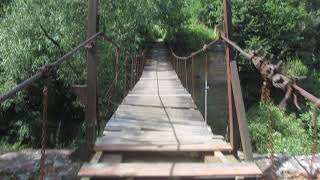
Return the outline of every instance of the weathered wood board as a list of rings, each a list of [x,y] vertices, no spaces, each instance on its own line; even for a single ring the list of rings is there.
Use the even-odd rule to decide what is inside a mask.
[[[79,175],[83,176],[100,177],[200,177],[225,178],[238,176],[253,177],[257,177],[257,174],[261,174],[260,169],[253,163],[117,163],[119,164],[111,163],[100,163],[98,164],[87,164],[83,167],[79,173]]]

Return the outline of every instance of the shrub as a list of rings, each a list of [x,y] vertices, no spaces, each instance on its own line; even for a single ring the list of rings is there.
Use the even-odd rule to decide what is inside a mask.
[[[293,114],[288,114],[284,111],[275,105],[271,104],[270,106],[272,115],[272,133],[273,145],[275,153],[294,154],[306,154],[311,152],[312,137],[308,131],[304,127],[304,122],[300,118]],[[249,128],[252,140],[257,152],[261,153],[265,153],[270,152],[268,137],[267,119],[268,115],[268,109],[267,105],[261,103],[255,105],[250,108],[247,115],[248,117]]]

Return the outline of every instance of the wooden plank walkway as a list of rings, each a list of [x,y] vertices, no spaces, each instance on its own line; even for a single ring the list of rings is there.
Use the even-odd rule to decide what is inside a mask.
[[[162,156],[155,152],[179,153],[195,153],[229,152],[232,150],[230,144],[226,142],[222,136],[214,135],[205,122],[202,115],[198,110],[189,93],[185,90],[167,58],[167,49],[158,47],[151,51],[151,57],[147,62],[141,77],[138,82],[125,98],[108,122],[103,132],[103,136],[98,138],[95,144],[95,151],[108,155],[114,153],[121,154],[123,160],[130,153],[140,153],[142,163],[134,163],[123,162],[115,164],[105,161],[98,163],[95,161],[89,164],[85,164],[79,172],[79,176],[92,177],[184,177],[207,176],[225,177],[246,176],[255,177],[262,172],[252,163],[247,164],[237,163],[226,164],[216,163],[212,164],[208,163],[204,163],[204,158],[198,162],[189,163],[181,162],[177,163],[167,162],[153,162],[143,163],[143,152],[156,153],[151,156]],[[217,153],[221,156],[222,153]]]

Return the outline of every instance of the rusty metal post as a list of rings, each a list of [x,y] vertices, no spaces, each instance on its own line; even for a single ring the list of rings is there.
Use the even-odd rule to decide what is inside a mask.
[[[134,56],[133,63],[133,87],[136,83],[136,61],[137,63],[136,59],[137,60],[136,57],[137,56]]]
[[[209,90],[208,83],[208,54],[206,50],[205,57],[205,122],[207,125],[207,114],[208,110],[207,106],[208,102],[207,104],[208,100],[208,88]]]
[[[115,69],[115,89],[117,89],[118,80],[119,72],[119,50],[120,49],[116,48],[116,54]]]
[[[140,79],[142,71],[143,66],[142,57],[141,55],[139,58],[139,79]]]
[[[177,74],[178,72],[177,73],[178,63],[178,59],[176,58],[174,58],[174,65],[175,63],[174,68],[174,70]]]
[[[192,78],[191,76],[192,82],[192,96],[195,101],[195,93],[194,80],[195,76],[194,72],[195,74],[194,69],[194,55],[192,58]]]
[[[230,142],[233,148],[234,153],[238,152],[237,151],[237,144],[240,142],[236,142],[238,138],[237,139],[236,129],[234,121],[235,121],[233,111],[233,100],[232,95],[231,78],[230,74],[231,72],[230,68],[231,56],[231,49],[229,45],[226,45],[226,54],[227,82],[228,103],[229,125],[229,129],[230,133],[229,136],[230,138]],[[231,28],[232,24],[231,13],[231,4],[230,0],[224,0],[224,32],[226,37],[229,38],[231,37]]]
[[[178,75],[181,82],[181,68],[180,59],[178,59]]]
[[[187,60],[183,60],[185,61],[185,88],[188,92],[188,79],[187,66]]]
[[[136,83],[138,81],[139,77],[139,69],[140,65],[139,61],[139,57],[137,54],[136,59],[136,70],[135,68],[136,72]]]
[[[182,84],[184,87],[183,83],[184,84],[182,75],[183,71],[181,70],[183,70],[182,65],[182,61],[183,60],[179,59],[179,77]]]
[[[179,63],[180,65],[179,61],[180,60],[176,58],[177,64],[177,68],[176,72],[179,80],[180,80],[180,76],[179,71],[180,73],[180,68]]]
[[[140,72],[139,79],[141,76],[143,71],[144,65],[143,60],[144,62],[143,57],[144,56],[140,56],[140,63],[141,61],[140,68]]]
[[[93,148],[96,134],[97,112],[97,71],[97,51],[96,44],[97,43],[93,42],[90,47],[87,48],[87,95],[86,118],[86,133],[85,137],[86,141],[86,151],[87,149],[86,155],[88,159],[92,152],[93,154]],[[87,37],[90,37],[97,33],[98,15],[98,0],[88,0],[88,27]]]
[[[125,75],[124,82],[124,89],[123,98],[125,98],[127,89],[127,61],[128,57],[126,55],[125,60],[124,64],[125,62],[124,69],[125,74],[124,77]]]
[[[47,127],[48,109],[48,89],[50,85],[51,77],[49,77],[46,81],[43,90],[43,112],[42,129],[42,133],[41,150],[40,169],[40,180],[44,180],[46,175],[45,159],[45,150],[47,143]]]
[[[133,68],[134,70],[134,63],[133,65],[134,61],[132,57],[131,58],[131,69],[130,82],[130,91],[133,87],[133,81],[134,73]]]
[[[119,70],[120,70],[119,67],[120,50],[117,46],[116,48],[116,54],[115,69],[115,76],[114,91],[114,99],[115,97],[114,103],[117,104],[118,102],[117,103],[118,97],[118,86]]]

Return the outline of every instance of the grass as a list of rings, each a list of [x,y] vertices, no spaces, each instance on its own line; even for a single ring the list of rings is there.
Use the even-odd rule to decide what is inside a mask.
[[[203,24],[197,21],[192,21],[190,24],[178,30],[174,33],[171,36],[167,34],[165,38],[166,41],[168,41],[176,47],[184,51],[193,51],[202,48],[204,44],[208,43],[209,42],[218,38],[218,33],[214,31],[215,30],[209,28]]]

